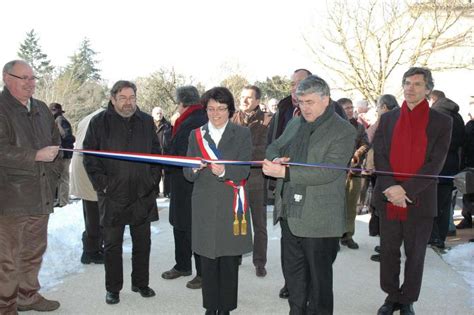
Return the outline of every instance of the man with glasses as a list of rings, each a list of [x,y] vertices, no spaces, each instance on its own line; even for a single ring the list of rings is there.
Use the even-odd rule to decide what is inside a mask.
[[[282,162],[288,162],[335,165],[345,167],[352,156],[357,131],[345,120],[336,113],[334,104],[330,99],[330,88],[324,80],[311,74],[299,83],[296,93],[302,116],[291,119],[282,135],[268,146],[263,166],[263,174],[278,179],[275,194],[274,224],[280,223],[282,230],[282,243],[284,250],[282,254],[283,271],[289,294],[290,314],[333,314],[333,271],[332,266],[336,258],[339,246],[339,239],[346,230],[345,199],[345,191],[346,171],[333,169],[298,166],[284,166]]]
[[[19,311],[53,311],[60,307],[59,302],[45,299],[39,292],[40,286],[38,277],[43,255],[47,246],[47,230],[49,214],[53,212],[53,198],[58,176],[59,166],[56,160],[60,142],[60,136],[53,117],[46,104],[32,97],[35,91],[36,78],[30,65],[21,60],[13,60],[4,65],[2,76],[5,85],[0,96],[0,258],[0,314],[15,314]]]
[[[142,163],[85,155],[83,162],[94,189],[97,193],[104,240],[104,255],[106,286],[106,304],[116,304],[120,302],[119,293],[123,286],[122,248],[125,225],[129,225],[132,242],[132,259],[131,290],[146,298],[155,296],[154,290],[149,287],[149,265],[151,241],[150,228],[150,222],[158,220],[158,214],[156,202],[156,194],[157,186],[160,180],[161,168],[159,164]],[[160,147],[153,118],[139,109],[136,103],[136,85],[129,81],[117,81],[111,89],[109,105],[106,110],[99,113],[91,119],[82,147],[87,150],[94,150],[159,154]]]

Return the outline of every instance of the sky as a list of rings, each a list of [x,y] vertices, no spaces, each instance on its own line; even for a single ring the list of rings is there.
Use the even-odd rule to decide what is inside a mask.
[[[303,36],[309,37],[314,44],[319,42],[326,15],[326,0],[200,0],[196,1],[188,0],[159,1],[141,0],[130,1],[118,0],[93,0],[71,1],[49,0],[25,0],[21,1],[1,1],[0,8],[3,14],[0,20],[1,40],[0,65],[17,58],[17,52],[27,33],[32,29],[39,35],[41,47],[55,66],[65,66],[84,38],[89,37],[92,49],[99,53],[97,57],[102,77],[110,86],[119,79],[133,80],[141,76],[147,76],[163,67],[168,68],[174,67],[176,71],[194,79],[194,83],[201,82],[208,88],[217,85],[228,75],[236,73],[242,74],[251,82],[276,75],[289,77],[294,69],[306,68],[326,79],[333,88],[342,82],[336,77],[329,77],[323,68],[315,63],[310,51],[304,41]],[[445,91],[447,95],[461,106],[461,114],[467,120],[469,98],[474,94],[472,87],[473,71],[461,71],[454,73],[435,73],[435,88]],[[400,81],[402,68],[387,85],[385,92],[401,97]],[[362,97],[357,93],[346,93],[333,89],[332,98],[349,97],[356,101]]]
[[[119,79],[133,79],[139,76],[146,76],[162,67],[174,67],[177,71],[193,77],[207,85],[218,84],[228,73],[237,71],[247,76],[251,81],[274,75],[289,75],[295,68],[314,67],[302,38],[303,30],[311,25],[313,16],[325,4],[325,0],[267,1],[218,1],[210,0],[188,1],[180,0],[168,1],[120,0],[46,1],[25,0],[3,2],[0,6],[1,10],[12,14],[2,14],[0,21],[2,44],[0,59],[1,64],[15,58],[20,44],[32,28],[39,35],[41,47],[55,65],[65,66],[85,36],[90,39],[92,48],[99,53],[98,58],[103,77],[111,84]]]

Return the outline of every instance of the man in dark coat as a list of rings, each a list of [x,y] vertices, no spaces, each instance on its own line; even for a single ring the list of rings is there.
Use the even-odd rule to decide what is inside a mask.
[[[264,176],[259,168],[251,168],[247,186],[249,194],[249,202],[254,233],[253,262],[256,269],[256,276],[261,277],[266,276],[267,248],[268,239],[267,232],[267,220],[266,203],[264,199]],[[265,152],[267,141],[268,126],[271,119],[270,115],[263,112],[260,107],[261,90],[256,86],[251,85],[244,87],[241,93],[240,108],[233,116],[230,120],[235,124],[249,128],[252,136],[252,160],[263,160],[265,156]]]
[[[382,290],[387,293],[386,301],[378,310],[378,315],[390,314],[399,309],[401,314],[414,314],[413,303],[418,300],[421,287],[426,249],[433,225],[433,219],[437,213],[437,178],[417,177],[416,175],[438,175],[442,169],[449,147],[451,135],[451,118],[430,108],[426,99],[434,85],[430,69],[413,67],[404,74],[402,82],[405,100],[401,108],[390,111],[382,115],[373,142],[375,166],[377,171],[395,172],[394,176],[378,174],[373,196],[373,202],[380,216],[380,239],[381,243],[380,264],[380,282]],[[400,287],[400,248],[403,242],[406,258],[404,272],[404,282]],[[417,174],[414,176],[403,176],[401,174]]]
[[[160,145],[161,150],[160,154],[164,154],[167,150],[170,143],[171,137],[172,127],[170,123],[164,116],[163,111],[161,107],[154,107],[152,111],[152,116],[154,120],[155,124],[157,128],[157,134]],[[165,168],[162,174],[163,188],[163,197],[169,197],[170,187],[170,181],[168,172]]]
[[[69,170],[73,153],[68,151],[62,151],[61,155],[58,158],[62,168],[57,188],[57,201],[55,205],[56,206],[62,207],[69,204]],[[72,127],[68,120],[64,117],[63,113],[65,113],[62,108],[62,105],[58,103],[50,103],[49,108],[54,117],[60,133],[61,139],[61,148],[73,149],[74,147],[75,138],[72,132]]]
[[[463,167],[474,168],[474,100],[471,100],[470,105],[470,114],[471,120],[466,123],[465,130],[465,135],[466,135],[464,147],[463,162]],[[461,229],[472,228],[473,224],[472,219],[472,215],[474,211],[474,193],[468,193],[463,195],[463,203],[462,214],[463,218],[461,222],[456,225],[456,229]]]
[[[58,164],[56,159],[60,142],[59,132],[52,116],[45,103],[32,97],[35,91],[36,78],[30,65],[21,60],[14,60],[5,64],[2,75],[5,85],[0,96],[0,258],[0,314],[17,314],[17,311],[52,311],[60,307],[59,302],[46,299],[39,293],[40,285],[38,278],[42,260],[47,246],[47,233],[49,214],[53,212],[53,198],[58,176]]]
[[[101,158],[90,155],[84,155],[84,165],[94,189],[97,193],[104,239],[104,254],[106,285],[106,303],[111,304],[119,303],[119,293],[123,286],[122,244],[125,225],[129,225],[132,239],[132,272],[131,277],[132,291],[138,292],[144,297],[151,297],[156,294],[149,286],[149,263],[151,242],[150,231],[150,222],[158,220],[158,214],[156,202],[156,187],[159,182],[161,170],[161,165],[124,161],[119,159]],[[134,83],[127,81],[118,81],[112,86],[110,100],[107,109],[93,117],[89,125],[83,144],[85,150],[117,151],[156,154],[160,154],[160,149],[155,125],[151,116],[139,110],[136,104],[136,87]]]
[[[193,184],[185,179],[182,167],[170,167],[169,172],[171,181],[170,186],[171,200],[170,198],[169,217],[170,223],[173,227],[173,231],[175,243],[175,258],[176,264],[169,270],[164,272],[161,276],[165,279],[175,279],[182,276],[188,276],[192,274],[191,221],[191,211],[192,209],[191,200],[193,188]],[[193,86],[184,86],[177,89],[176,96],[180,117],[175,121],[168,153],[171,155],[186,156],[188,145],[188,139],[192,130],[204,125],[207,121],[207,116],[203,107],[199,102],[199,91]],[[196,273],[196,277],[186,284],[187,288],[196,289],[201,288],[201,266],[198,254],[194,254]]]
[[[465,140],[465,131],[464,122],[459,112],[459,106],[451,100],[445,97],[438,97],[431,107],[433,109],[446,115],[451,117],[453,122],[452,129],[451,140],[447,157],[440,175],[452,176],[459,173],[461,161],[460,157],[462,148]],[[434,219],[433,228],[430,239],[430,244],[441,249],[445,247],[444,243],[448,232],[451,212],[452,191],[454,190],[453,180],[441,178],[438,183],[437,195],[438,207],[437,217]],[[435,94],[440,92],[444,95],[442,91],[434,90],[431,94]]]

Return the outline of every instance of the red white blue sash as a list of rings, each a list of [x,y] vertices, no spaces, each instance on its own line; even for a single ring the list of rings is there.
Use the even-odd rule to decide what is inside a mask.
[[[237,183],[231,180],[226,180],[225,184],[233,188],[233,202],[234,224],[233,222],[234,235],[242,234],[243,235],[247,234],[247,222],[245,217],[248,207],[248,203],[245,192],[245,188],[246,180],[244,179]],[[196,129],[196,137],[197,143],[199,147],[204,160],[218,160],[222,158],[222,156],[217,147],[213,143],[209,143],[202,135],[206,132],[203,127]],[[238,216],[240,213],[242,216],[242,225],[240,230],[239,225]]]

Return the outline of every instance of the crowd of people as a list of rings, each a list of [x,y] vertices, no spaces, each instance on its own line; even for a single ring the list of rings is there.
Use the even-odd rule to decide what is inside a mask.
[[[181,86],[176,91],[177,115],[168,121],[158,105],[150,114],[141,111],[137,103],[137,86],[131,81],[118,81],[112,86],[108,104],[80,120],[74,135],[60,103],[46,104],[34,98],[36,78],[31,66],[22,60],[12,60],[3,67],[4,88],[0,98],[0,269],[0,314],[16,314],[20,310],[53,311],[60,307],[60,302],[47,299],[39,293],[38,275],[46,248],[48,219],[54,208],[68,204],[70,194],[82,199],[84,222],[82,264],[105,264],[105,303],[119,304],[123,281],[122,247],[125,227],[129,225],[132,242],[131,290],[146,298],[156,296],[149,284],[149,267],[151,244],[150,224],[159,218],[156,198],[161,195],[170,199],[169,222],[173,228],[175,265],[160,276],[168,281],[193,274],[193,259],[196,276],[186,283],[188,289],[201,289],[204,314],[228,314],[237,308],[239,268],[244,254],[251,253],[256,277],[267,276],[267,205],[273,204],[273,223],[281,226],[281,264],[285,282],[279,293],[279,297],[288,299],[290,314],[333,314],[333,266],[341,245],[355,250],[360,247],[354,238],[356,215],[364,205],[371,211],[370,235],[380,236],[380,243],[371,259],[380,262],[380,286],[387,295],[376,314],[415,314],[414,304],[419,298],[427,244],[443,249],[453,215],[453,176],[465,168],[474,168],[474,103],[470,104],[472,117],[465,127],[457,104],[435,88],[431,70],[414,66],[405,72],[401,81],[404,98],[400,105],[392,94],[381,95],[373,110],[367,101],[354,102],[348,98],[333,100],[328,82],[306,69],[293,71],[291,94],[282,100],[269,99],[264,107],[260,89],[254,85],[244,86],[238,102],[226,87],[215,87],[202,94],[193,86]],[[73,153],[72,148],[89,150],[197,157],[207,161],[197,166],[152,164]],[[463,195],[463,220],[457,225],[458,229],[472,228],[473,193]],[[244,164],[222,164],[211,160],[263,161],[261,168]],[[403,284],[400,280],[402,243],[406,257]],[[308,167],[319,163],[324,167]]]

